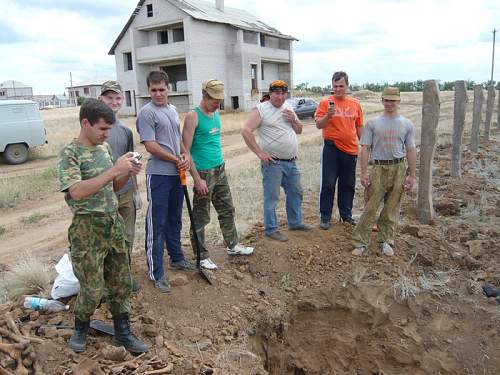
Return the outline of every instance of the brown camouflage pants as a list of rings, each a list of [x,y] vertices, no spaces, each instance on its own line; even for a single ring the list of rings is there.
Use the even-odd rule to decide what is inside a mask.
[[[128,313],[130,308],[129,299],[131,291],[131,278],[128,251],[124,235],[124,224],[120,215],[116,214],[111,215],[101,214],[82,214],[73,216],[73,220],[68,232],[68,236],[70,244],[70,254],[74,272],[80,284],[80,288],[75,307],[75,316],[82,321],[88,321],[99,304],[106,286],[109,296],[108,303],[109,309],[113,316]]]
[[[199,171],[200,177],[206,181],[209,192],[203,196],[194,191],[193,204],[193,213],[196,231],[200,244],[201,259],[205,259],[209,256],[208,251],[205,245],[205,233],[204,228],[210,221],[210,204],[212,203],[218,215],[218,219],[225,243],[227,247],[232,248],[238,243],[238,237],[234,219],[235,211],[232,200],[230,188],[228,183],[224,163],[220,166],[209,170]],[[196,245],[191,231],[191,242],[194,254],[196,255]]]
[[[383,202],[383,208],[378,219],[377,224],[378,229],[377,238],[378,243],[386,242],[392,245],[394,244],[395,233],[399,217],[400,205],[403,192],[403,185],[406,175],[406,166],[404,162],[392,165],[373,165],[370,174],[370,185],[366,192],[367,193],[365,205],[363,213],[353,232],[352,240],[354,247],[363,246],[369,247],[371,239],[371,229],[372,225],[376,220],[377,211],[381,202]]]

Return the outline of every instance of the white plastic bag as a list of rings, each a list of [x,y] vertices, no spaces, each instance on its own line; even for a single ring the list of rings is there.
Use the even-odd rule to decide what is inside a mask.
[[[80,287],[78,279],[74,275],[71,262],[69,258],[68,254],[64,254],[63,256],[56,265],[55,268],[58,274],[54,282],[51,293],[51,298],[56,299],[72,296],[78,294]]]

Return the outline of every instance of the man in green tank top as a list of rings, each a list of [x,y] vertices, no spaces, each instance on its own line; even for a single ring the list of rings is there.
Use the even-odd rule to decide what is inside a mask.
[[[185,148],[190,151],[194,164],[190,170],[194,183],[193,211],[196,231],[200,242],[201,258],[201,266],[207,269],[216,269],[217,265],[209,258],[209,254],[205,244],[204,228],[210,221],[210,203],[212,203],[218,214],[218,219],[227,249],[228,255],[249,255],[253,253],[253,248],[244,246],[239,243],[234,217],[235,210],[233,205],[231,193],[226,174],[221,144],[221,122],[218,110],[221,102],[224,98],[224,84],[216,79],[210,79],[202,83],[202,99],[199,105],[186,115],[182,135]],[[193,250],[197,249],[191,232],[191,241]]]

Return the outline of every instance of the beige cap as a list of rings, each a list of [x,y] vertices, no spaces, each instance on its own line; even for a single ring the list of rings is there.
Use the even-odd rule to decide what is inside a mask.
[[[214,79],[210,79],[208,80],[203,82],[202,86],[202,90],[206,91],[209,96],[214,99],[219,100],[224,100],[225,95],[224,92],[224,85],[221,81]]]
[[[391,100],[400,100],[400,91],[398,87],[392,87],[388,86],[383,89],[382,95],[382,99]]]

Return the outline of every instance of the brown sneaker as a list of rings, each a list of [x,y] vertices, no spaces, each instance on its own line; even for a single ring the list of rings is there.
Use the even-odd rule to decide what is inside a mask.
[[[354,248],[354,249],[351,253],[353,254],[351,255],[359,256],[363,255],[367,250],[366,246],[358,246]]]
[[[268,234],[264,234],[269,238],[277,241],[284,242],[288,241],[288,238],[279,231],[275,231],[275,232]]]

